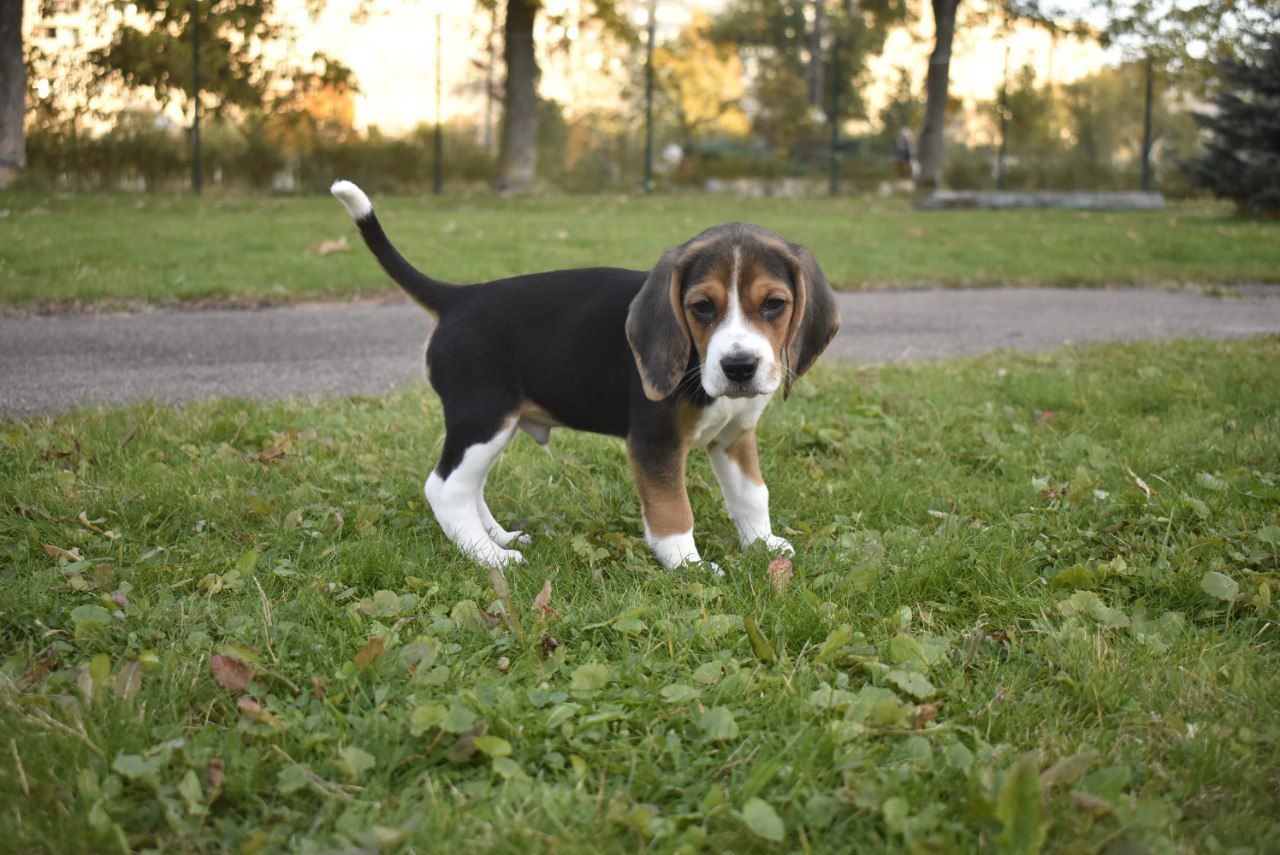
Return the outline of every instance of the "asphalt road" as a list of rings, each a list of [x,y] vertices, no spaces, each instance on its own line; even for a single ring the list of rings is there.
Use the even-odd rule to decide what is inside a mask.
[[[93,402],[118,402],[148,398],[178,403],[217,396],[274,397],[381,393],[422,377],[422,348],[429,316],[405,302],[387,305],[325,304],[255,310],[166,311],[139,314],[0,317],[0,415],[16,416],[53,412]],[[1280,288],[1257,288],[1244,297],[1211,297],[1194,293],[1146,290],[1004,289],[868,292],[839,295],[844,326],[827,356],[859,362],[922,360],[1007,348],[1034,350],[1081,342],[1183,337],[1230,338],[1280,332]]]

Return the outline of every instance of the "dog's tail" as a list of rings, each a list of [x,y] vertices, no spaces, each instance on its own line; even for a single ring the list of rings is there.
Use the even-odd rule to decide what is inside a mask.
[[[436,315],[442,314],[454,300],[461,289],[427,276],[405,259],[390,241],[374,213],[368,197],[358,186],[349,181],[339,180],[332,185],[331,192],[343,205],[355,221],[367,246],[388,275],[417,302]]]

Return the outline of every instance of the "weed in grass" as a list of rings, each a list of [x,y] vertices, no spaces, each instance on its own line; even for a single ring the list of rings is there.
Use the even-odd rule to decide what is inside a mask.
[[[1280,576],[1280,340],[1111,346],[1028,356],[991,356],[929,366],[821,369],[763,421],[761,442],[779,529],[799,548],[793,566],[769,568],[764,552],[738,553],[703,460],[692,466],[691,487],[703,545],[728,575],[661,572],[645,553],[622,448],[606,438],[557,434],[551,455],[517,441],[490,479],[494,512],[537,538],[497,592],[487,574],[461,559],[429,519],[418,488],[440,438],[439,404],[427,391],[309,404],[220,401],[179,409],[139,406],[0,425],[0,828],[13,850],[143,848],[316,850],[355,847],[526,849],[927,849],[1080,850],[1122,845],[1199,850],[1276,845],[1280,693],[1274,591]]]

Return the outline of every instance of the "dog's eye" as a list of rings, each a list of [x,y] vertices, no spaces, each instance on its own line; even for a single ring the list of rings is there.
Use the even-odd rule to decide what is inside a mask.
[[[761,309],[764,314],[776,316],[780,314],[787,306],[787,302],[779,298],[773,297],[765,300],[762,304]]]
[[[704,299],[692,304],[690,308],[695,317],[700,320],[707,321],[714,319],[716,312],[716,307],[712,301]]]

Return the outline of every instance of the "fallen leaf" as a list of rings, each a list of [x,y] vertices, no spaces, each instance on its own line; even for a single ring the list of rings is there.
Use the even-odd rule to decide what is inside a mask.
[[[241,692],[247,687],[253,676],[253,669],[248,663],[225,655],[217,654],[210,658],[210,665],[216,682],[225,689],[232,692]]]
[[[1070,793],[1071,799],[1076,809],[1089,813],[1109,813],[1112,809],[1111,805],[1099,797],[1087,792],[1077,790]]]
[[[791,559],[785,556],[778,556],[771,560],[768,566],[767,571],[770,580],[776,591],[781,592],[785,591],[792,581],[793,573],[793,563]]]
[[[533,601],[533,610],[539,614],[543,620],[548,621],[555,619],[556,613],[550,604],[552,592],[552,582],[549,578]]]
[[[1203,576],[1201,582],[1202,590],[1214,597],[1229,603],[1234,602],[1239,596],[1239,584],[1229,576],[1216,571],[1210,571]]]
[[[386,640],[384,636],[375,636],[367,641],[353,659],[353,664],[357,670],[365,670],[380,658],[385,648]]]
[[[345,235],[335,240],[323,240],[314,246],[314,250],[317,255],[324,256],[334,253],[348,250],[350,246],[346,236]]]
[[[206,779],[212,793],[216,794],[221,792],[225,786],[226,780],[226,767],[225,760],[221,757],[214,757],[210,761],[206,769]],[[216,798],[215,794],[212,798]]]
[[[51,643],[37,653],[36,658],[20,678],[23,686],[28,687],[42,681],[52,670],[57,661],[57,652],[56,645]]]
[[[747,801],[742,810],[743,819],[749,828],[757,835],[772,842],[781,842],[785,836],[785,826],[782,820],[773,807],[767,802],[757,797],[753,797]]]
[[[941,706],[941,702],[933,702],[916,706],[915,725],[917,729],[922,729],[926,727],[935,720],[939,711]]]
[[[541,654],[545,657],[549,656],[562,645],[555,638],[549,635],[545,635],[540,639],[539,646]]]
[[[717,706],[710,709],[700,717],[699,725],[709,741],[721,741],[736,738],[739,733],[739,728],[735,718],[730,710],[722,706]]]

